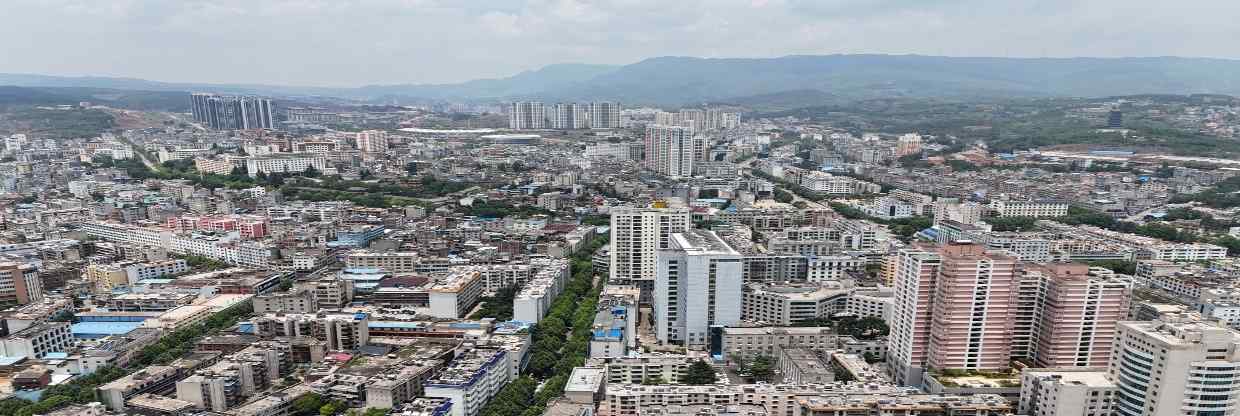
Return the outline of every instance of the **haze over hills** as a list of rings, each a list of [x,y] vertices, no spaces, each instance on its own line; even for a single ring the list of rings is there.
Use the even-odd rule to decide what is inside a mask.
[[[81,87],[160,91],[201,91],[262,94],[281,96],[328,96],[355,100],[413,102],[421,100],[465,100],[488,101],[509,99],[574,100],[605,99],[631,104],[673,106],[706,102],[759,103],[788,108],[821,103],[824,99],[850,100],[895,97],[932,97],[955,98],[1068,96],[1091,97],[1140,94],[1180,94],[1203,93],[1240,95],[1240,60],[1168,57],[1128,58],[970,58],[909,55],[829,55],[716,59],[662,56],[623,66],[576,64],[558,64],[504,78],[476,80],[453,84],[372,85],[353,88],[308,87],[247,84],[168,83],[129,78],[67,77],[0,73],[0,85],[51,87]]]

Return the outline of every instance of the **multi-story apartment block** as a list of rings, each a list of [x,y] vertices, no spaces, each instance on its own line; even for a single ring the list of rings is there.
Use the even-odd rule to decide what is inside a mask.
[[[380,130],[368,130],[357,133],[355,137],[357,149],[363,152],[372,153],[381,153],[387,151],[389,145],[387,132]]]
[[[1,340],[0,345],[3,349],[4,356],[13,357],[24,357],[30,359],[37,359],[45,357],[48,353],[59,352],[68,352],[73,343],[73,337],[70,331],[70,322],[49,322],[33,325],[16,332]]]
[[[621,114],[622,110],[620,104],[615,102],[591,102],[588,107],[589,115],[589,127],[592,129],[613,129],[622,127],[621,122]]]
[[[610,225],[610,255],[609,282],[617,284],[636,285],[642,292],[642,303],[650,303],[653,291],[656,272],[656,250],[671,248],[671,235],[689,230],[691,223],[689,210],[683,209],[649,208],[617,208],[612,211]]]
[[[268,314],[254,318],[255,334],[265,338],[305,336],[325,342],[329,350],[352,350],[367,344],[369,340],[368,324],[370,320],[367,313],[320,312],[316,314]]]
[[[247,172],[251,177],[256,176],[261,172],[269,174],[274,173],[297,173],[304,172],[312,168],[321,172],[328,168],[326,157],[320,155],[304,153],[285,154],[250,157],[245,160]]]
[[[556,103],[550,116],[551,124],[551,128],[556,129],[584,129],[590,126],[589,114],[585,106],[575,103]]]
[[[1017,217],[1050,218],[1062,217],[1067,215],[1069,204],[1065,202],[1051,201],[1028,201],[1006,200],[995,200],[990,203],[989,208],[996,216],[1003,217]]]
[[[648,125],[646,129],[645,144],[645,158],[644,163],[646,168],[660,174],[671,177],[692,177],[695,162],[708,160],[709,139],[704,136],[695,135],[692,128],[658,125]]]
[[[27,263],[3,262],[0,266],[0,304],[7,303],[26,304],[38,302],[43,299],[43,288],[38,269],[35,265]]]
[[[1037,305],[1033,308],[1040,317],[1032,357],[1038,367],[1096,367],[1105,365],[1109,361],[1118,322],[1126,317],[1130,309],[1131,283],[1124,279],[1099,277],[1090,275],[1088,266],[1081,264],[1061,264],[1040,266],[1028,266],[1022,280],[1034,278],[1028,274],[1036,274],[1041,281],[1039,285]]]
[[[435,378],[424,384],[424,396],[434,398],[444,398],[452,401],[451,416],[477,416],[483,407],[494,396],[513,378],[512,372],[506,365],[509,353],[502,349],[491,349],[476,348],[463,351]]]
[[[978,244],[957,243],[936,247],[912,247],[900,251],[895,281],[888,363],[897,383],[908,385],[919,385],[923,368],[975,370],[998,370],[1007,368],[1011,349],[1011,335],[1015,323],[1016,295],[1016,259],[1002,254],[988,252]]]
[[[657,266],[654,288],[655,333],[661,343],[682,343],[692,345],[706,345],[710,327],[733,325],[740,321],[742,300],[742,270],[741,255],[725,243],[713,232],[702,230],[690,230],[670,235],[669,247],[657,250],[656,259]]]
[[[1118,386],[1115,403],[1116,415],[1129,416],[1148,416],[1178,414],[1229,414],[1236,403],[1235,391],[1240,385],[1240,333],[1217,324],[1169,316],[1166,321],[1137,322],[1120,322],[1108,368],[1108,378]]]
[[[803,321],[830,316],[845,310],[850,291],[838,285],[811,283],[795,283],[779,284],[751,283],[744,288],[742,296],[742,311],[741,318],[746,321],[759,322],[777,326],[789,326]]]
[[[541,267],[533,279],[526,283],[515,296],[513,302],[514,313],[512,319],[524,322],[537,323],[541,321],[553,301],[562,291],[569,276],[569,261],[562,259],[556,259]]]
[[[1118,389],[1115,383],[1107,378],[1105,367],[1091,368],[1072,367],[1068,368],[1044,368],[1026,369],[1021,372],[1021,392],[1016,414],[1028,415],[1063,416],[1110,416],[1115,414]]]
[[[780,350],[787,347],[804,348],[822,351],[831,351],[840,348],[838,335],[831,328],[813,327],[727,327],[722,329],[721,342],[721,349],[724,359],[731,360],[736,357],[749,358],[757,356],[776,357]]]
[[[514,130],[537,129],[545,129],[546,115],[543,102],[514,102],[509,104],[508,108],[509,118],[509,128]]]

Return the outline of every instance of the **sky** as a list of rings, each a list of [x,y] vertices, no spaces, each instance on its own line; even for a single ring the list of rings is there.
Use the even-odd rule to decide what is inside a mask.
[[[1012,57],[1129,56],[1178,56],[1240,58],[1239,1],[1233,0],[749,0],[503,0],[3,0],[0,40],[0,72],[80,76],[115,76],[179,82],[244,83],[307,86],[442,83],[508,76],[554,63],[628,64],[656,56],[767,57],[800,54],[871,53]]]

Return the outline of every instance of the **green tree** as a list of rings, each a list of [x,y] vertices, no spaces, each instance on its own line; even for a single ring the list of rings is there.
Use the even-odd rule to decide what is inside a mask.
[[[774,379],[775,371],[775,362],[770,356],[759,356],[754,358],[749,366],[749,375],[756,381],[769,382]]]
[[[713,367],[702,359],[699,359],[688,367],[685,372],[681,377],[680,384],[699,385],[714,384],[717,380],[717,375]]]
[[[648,377],[642,380],[641,384],[646,385],[658,385],[667,384],[666,380],[665,380],[660,376],[656,376],[652,377]]]
[[[322,397],[316,393],[308,393],[296,399],[292,404],[291,410],[294,415],[315,415],[324,404]]]

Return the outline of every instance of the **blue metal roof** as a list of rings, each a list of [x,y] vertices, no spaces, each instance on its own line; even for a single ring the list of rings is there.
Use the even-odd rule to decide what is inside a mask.
[[[71,332],[75,338],[98,338],[109,335],[117,335],[127,333],[142,325],[142,322],[79,322],[71,326]]]

